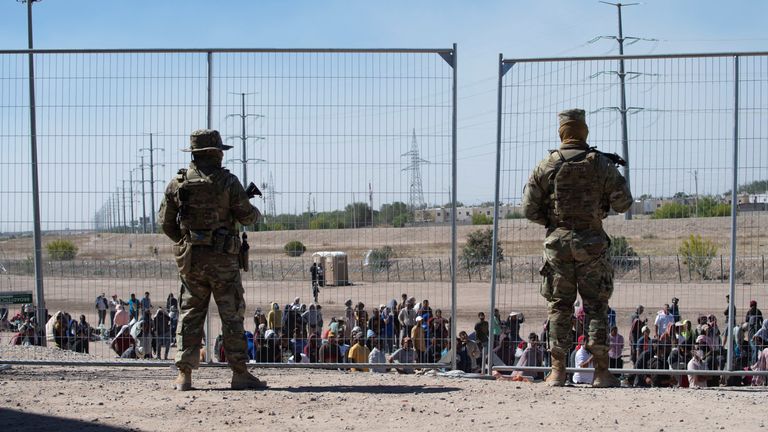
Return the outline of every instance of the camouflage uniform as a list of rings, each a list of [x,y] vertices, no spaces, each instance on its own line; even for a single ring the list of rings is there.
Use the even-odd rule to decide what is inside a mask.
[[[182,283],[180,297],[180,316],[177,334],[178,351],[175,360],[180,370],[195,370],[199,366],[203,327],[212,294],[216,302],[222,322],[223,341],[228,363],[235,372],[244,371],[247,358],[243,324],[245,305],[238,260],[240,245],[236,224],[250,225],[256,222],[261,214],[252,204],[237,177],[221,167],[220,157],[204,169],[194,160],[186,170],[182,169],[168,185],[159,212],[159,219],[164,233],[175,242],[174,249]],[[190,150],[196,155],[205,150],[225,150],[231,148],[222,144],[219,132],[211,130],[200,130],[192,133]]]
[[[531,175],[524,191],[523,210],[526,218],[547,228],[544,250],[545,263],[540,272],[544,278],[540,292],[548,301],[550,325],[550,352],[558,357],[567,355],[572,343],[571,334],[573,307],[577,294],[581,295],[589,328],[589,340],[587,346],[595,357],[607,356],[608,348],[607,308],[613,289],[613,268],[605,254],[610,241],[602,226],[602,220],[610,209],[620,213],[629,209],[633,199],[624,179],[619,173],[613,162],[601,153],[590,149],[585,141],[588,133],[583,110],[570,110],[559,113],[561,146],[538,164]]]

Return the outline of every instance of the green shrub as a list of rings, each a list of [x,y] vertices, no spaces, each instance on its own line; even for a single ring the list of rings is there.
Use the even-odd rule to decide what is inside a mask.
[[[72,241],[63,239],[51,241],[46,246],[49,256],[51,260],[56,260],[60,261],[67,260],[73,260],[77,254],[78,249]]]
[[[490,216],[486,215],[482,213],[475,213],[477,214],[473,214],[471,219],[473,225],[488,225],[493,224],[493,218]]]
[[[284,250],[287,255],[293,257],[297,257],[302,255],[306,250],[306,248],[303,243],[297,240],[294,240],[289,242],[284,245]]]
[[[638,254],[633,249],[625,236],[611,236],[611,243],[606,253],[609,259],[615,267],[620,267],[621,269],[628,270],[632,268],[638,264]]]
[[[367,257],[368,261],[368,266],[373,269],[381,271],[390,268],[391,264],[392,264],[391,259],[395,257],[394,249],[390,246],[385,246],[380,249],[374,249],[369,252]]]
[[[397,228],[404,227],[408,221],[410,215],[406,214],[401,214],[397,216],[395,216],[392,220],[392,225]]]
[[[666,203],[656,210],[654,212],[651,216],[652,219],[686,218],[690,217],[692,213],[692,208],[689,206],[677,203]]]
[[[708,278],[707,273],[709,267],[713,259],[717,253],[717,246],[711,241],[707,239],[702,239],[701,235],[690,235],[689,238],[683,241],[679,249],[679,254],[683,257],[684,263],[690,271],[695,273],[706,279]]]
[[[523,219],[524,217],[525,216],[521,213],[517,211],[509,211],[511,212],[507,212],[504,217],[506,219]]]
[[[471,268],[481,265],[487,265],[492,263],[492,257],[493,231],[487,228],[471,232],[467,236],[467,242],[462,248],[461,261],[466,267]],[[503,249],[497,241],[497,261],[503,261]]]

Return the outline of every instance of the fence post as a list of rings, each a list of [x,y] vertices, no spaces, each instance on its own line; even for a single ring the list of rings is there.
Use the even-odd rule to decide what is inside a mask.
[[[677,261],[678,274],[679,282],[682,283],[681,269],[679,255],[676,255]]]
[[[639,273],[639,282],[642,283],[642,258],[640,257],[638,257]]]
[[[363,260],[360,261],[361,269],[361,281],[365,281],[364,276],[364,265]]]
[[[468,265],[467,268],[469,282],[473,281],[471,279],[471,266]]]
[[[270,261],[271,265],[271,280],[275,281],[274,272],[274,261],[272,260]]]
[[[762,282],[765,282],[765,260],[764,255],[761,255],[762,261],[761,271],[762,277]]]
[[[388,283],[390,280],[390,269],[391,263],[387,262],[386,269],[386,279]]]
[[[399,261],[396,261],[397,278],[398,282],[401,281],[400,270],[399,265]]]
[[[530,265],[531,271],[531,283],[534,283],[534,268],[535,264],[534,263],[533,258],[531,258],[531,267]]]
[[[426,273],[423,258],[421,258],[421,264],[423,276],[423,280],[426,281]]]
[[[513,259],[514,259],[511,255],[510,257],[510,283],[513,284],[514,282],[514,272]]]
[[[649,277],[649,281],[652,281],[652,271],[651,258],[649,254],[648,259],[648,265]]]
[[[284,280],[285,278],[283,267],[282,259],[279,263],[279,271],[281,276],[281,280]]]
[[[439,275],[439,279],[442,283],[442,265],[441,258],[438,258]]]
[[[415,281],[415,264],[413,258],[411,258],[412,276],[412,281]]]
[[[723,256],[721,253],[720,258],[720,275],[721,283],[724,283],[724,267]]]
[[[370,266],[371,274],[371,282],[375,282],[375,270],[373,266]]]

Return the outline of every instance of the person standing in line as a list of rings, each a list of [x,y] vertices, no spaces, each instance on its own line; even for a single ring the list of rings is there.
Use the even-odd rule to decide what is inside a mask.
[[[548,313],[550,321],[550,349],[552,369],[545,382],[552,386],[564,386],[566,379],[566,357],[571,346],[571,319],[577,294],[581,296],[589,325],[586,349],[590,352],[595,364],[592,387],[618,387],[621,383],[609,373],[607,313],[609,300],[613,292],[613,268],[606,254],[610,241],[601,223],[611,209],[620,214],[630,209],[633,199],[626,181],[617,170],[616,164],[626,164],[619,156],[602,153],[587,144],[588,129],[584,110],[572,109],[558,113],[560,148],[552,151],[533,171],[525,187],[522,206],[525,217],[535,223],[545,226],[544,254],[545,262],[539,273],[543,276],[540,292],[548,302]]]
[[[218,130],[195,130],[190,136],[190,147],[184,150],[192,153],[192,160],[188,169],[181,169],[166,188],[159,212],[159,219],[163,233],[175,242],[174,253],[181,280],[179,331],[177,337],[178,350],[175,359],[179,372],[174,387],[180,391],[190,390],[192,386],[191,372],[199,366],[204,334],[203,328],[211,296],[216,300],[222,324],[223,341],[227,360],[232,371],[231,389],[264,389],[267,384],[251,375],[247,368],[247,344],[244,336],[244,315],[246,307],[240,271],[247,263],[247,250],[243,251],[237,225],[250,226],[257,222],[261,214],[249,201],[250,197],[236,176],[222,167],[223,151],[232,147],[223,144]]]
[[[310,268],[311,282],[312,292],[313,298],[315,303],[318,303],[319,290],[318,275],[318,268],[317,263],[313,262]]]
[[[95,307],[97,311],[98,317],[98,322],[97,327],[101,327],[105,326],[106,314],[109,309],[109,304],[106,295],[103,293],[97,297]]]
[[[110,324],[110,329],[113,329],[115,327],[114,322],[115,315],[117,311],[117,306],[122,304],[122,301],[118,299],[118,298],[117,294],[113,294],[111,299],[109,301]]]
[[[151,301],[150,298],[150,293],[145,291],[144,296],[141,300],[141,305],[142,313],[149,313],[151,314],[153,306]]]

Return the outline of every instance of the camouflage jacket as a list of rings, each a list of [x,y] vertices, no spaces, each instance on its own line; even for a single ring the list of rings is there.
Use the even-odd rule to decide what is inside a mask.
[[[554,151],[540,162],[533,171],[525,187],[522,204],[524,216],[531,221],[551,229],[562,223],[554,213],[553,195],[554,191],[554,178],[563,163],[561,157],[568,159],[579,155],[589,148],[585,142],[562,144],[559,151]],[[596,178],[587,179],[589,186],[571,192],[579,195],[575,197],[569,197],[570,201],[580,200],[588,204],[597,204],[600,210],[598,215],[589,221],[593,228],[602,228],[601,219],[605,217],[609,209],[622,213],[628,210],[633,202],[633,198],[624,178],[618,171],[613,162],[601,153],[595,152],[593,157],[596,169],[591,175]],[[579,179],[583,184],[585,179]]]

